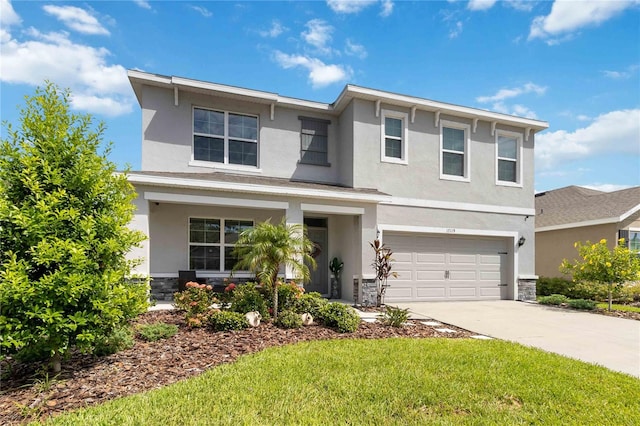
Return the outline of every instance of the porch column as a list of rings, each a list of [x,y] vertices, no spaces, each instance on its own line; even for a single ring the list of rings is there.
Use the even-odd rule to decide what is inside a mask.
[[[287,225],[294,224],[298,224],[303,225],[304,214],[299,201],[290,201],[289,206],[286,210],[286,221]],[[287,280],[296,278],[292,269],[290,266],[286,266],[285,277]]]
[[[150,255],[149,228],[149,203],[143,196],[141,190],[134,202],[136,209],[133,219],[129,225],[130,229],[142,232],[148,237],[140,243],[140,247],[134,247],[127,255],[127,259],[136,259],[141,258],[142,262],[133,269],[132,273],[148,277],[150,273],[149,259]]]

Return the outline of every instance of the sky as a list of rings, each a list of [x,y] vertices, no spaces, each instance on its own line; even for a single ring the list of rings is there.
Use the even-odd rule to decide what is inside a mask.
[[[640,185],[640,1],[496,1],[492,0],[407,2],[390,0],[278,2],[266,1],[241,2],[147,1],[0,1],[0,95],[2,120],[17,124],[24,98],[48,80],[72,91],[72,108],[79,113],[90,113],[107,125],[105,140],[113,143],[109,158],[119,166],[139,170],[141,155],[141,111],[127,78],[127,68],[278,93],[285,96],[330,103],[336,100],[345,83],[547,121],[550,128],[535,135],[535,191],[545,191],[574,184],[607,191]]]

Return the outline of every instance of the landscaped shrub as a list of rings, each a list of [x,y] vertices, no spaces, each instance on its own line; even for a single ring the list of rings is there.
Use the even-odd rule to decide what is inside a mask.
[[[278,284],[278,310],[279,312],[287,310],[294,310],[296,301],[304,294],[304,289],[300,287],[294,282]],[[272,307],[273,302],[270,299],[269,303]]]
[[[567,302],[569,307],[570,307],[574,309],[587,310],[593,310],[595,309],[597,304],[595,301],[582,299],[572,299]]]
[[[97,339],[95,344],[94,353],[98,356],[104,356],[116,353],[133,347],[135,343],[133,331],[129,325],[115,328],[109,335]]]
[[[321,318],[325,325],[336,329],[340,332],[353,332],[357,330],[360,322],[360,317],[354,309],[344,304],[336,302],[332,302],[325,305],[321,310]]]
[[[248,321],[242,313],[227,311],[212,311],[208,317],[209,324],[212,326],[215,331],[225,331],[242,330],[249,327]]]
[[[539,297],[537,300],[539,304],[548,305],[560,305],[569,301],[569,298],[563,295],[558,294],[554,294],[552,295]]]
[[[243,284],[237,285],[233,291],[233,296],[231,300],[231,311],[243,314],[254,311],[258,311],[264,319],[270,318],[267,303],[264,297],[256,287],[254,283],[245,283]]]
[[[569,296],[576,284],[572,281],[567,279],[556,277],[540,277],[536,284],[536,292],[538,296],[549,296],[553,294],[559,294]]]
[[[185,311],[187,315],[187,317],[205,313],[217,300],[212,290],[212,286],[195,282],[187,282],[184,291],[174,293],[174,306],[178,309]]]
[[[302,295],[295,302],[294,311],[300,314],[307,313],[311,314],[314,319],[321,321],[322,319],[322,308],[329,303],[326,299],[322,298],[321,294],[316,292],[311,292]]]
[[[295,312],[290,310],[281,311],[276,322],[276,325],[282,328],[289,329],[299,328],[302,327],[303,323],[301,316]]]
[[[174,336],[178,331],[178,325],[164,323],[158,322],[160,323],[146,324],[140,325],[137,329],[138,334],[145,340],[150,341],[155,341],[168,338]]]
[[[383,324],[389,326],[398,327],[402,327],[407,321],[409,317],[409,309],[402,309],[398,307],[387,306],[384,312],[378,316],[378,320]]]

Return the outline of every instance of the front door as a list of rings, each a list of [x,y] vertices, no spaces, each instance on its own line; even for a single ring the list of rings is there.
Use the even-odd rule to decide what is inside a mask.
[[[317,265],[316,269],[310,268],[311,279],[309,283],[305,283],[305,292],[318,292],[325,295],[329,293],[328,268],[328,255],[327,250],[328,234],[326,226],[326,219],[305,218],[305,224],[307,224],[307,236],[313,242],[315,247],[312,255],[315,259]],[[324,222],[324,227],[310,226],[311,225],[322,225]]]

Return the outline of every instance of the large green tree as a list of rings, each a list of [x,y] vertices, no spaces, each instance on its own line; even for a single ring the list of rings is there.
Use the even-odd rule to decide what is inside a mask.
[[[310,255],[314,248],[313,242],[308,239],[303,224],[287,224],[284,217],[279,225],[274,225],[268,220],[242,232],[239,237],[234,249],[234,253],[239,259],[234,269],[238,270],[248,270],[256,273],[258,279],[272,291],[274,320],[277,320],[278,312],[278,299],[277,282],[278,274],[282,267],[289,267],[297,278],[306,283],[310,278],[309,264],[315,269],[316,265],[314,258]]]
[[[640,281],[640,258],[624,244],[624,239],[619,240],[617,245],[611,250],[607,247],[607,239],[602,239],[598,244],[587,241],[585,245],[578,241],[574,244],[582,260],[576,260],[572,263],[565,258],[560,266],[560,272],[572,275],[574,281],[580,281],[593,282],[608,286],[608,309],[611,310],[613,289],[628,281]]]
[[[0,149],[0,349],[6,352],[34,349],[50,356],[54,371],[60,371],[60,359],[73,348],[90,350],[98,339],[147,308],[147,281],[131,282],[131,270],[136,261],[127,260],[126,254],[146,237],[142,233],[130,230],[128,226],[134,214],[135,191],[124,175],[116,173],[115,165],[107,159],[111,147],[101,148],[104,124],[95,124],[91,116],[72,113],[70,109],[70,92],[48,83],[25,98],[27,104],[20,110],[19,128],[5,122]]]

